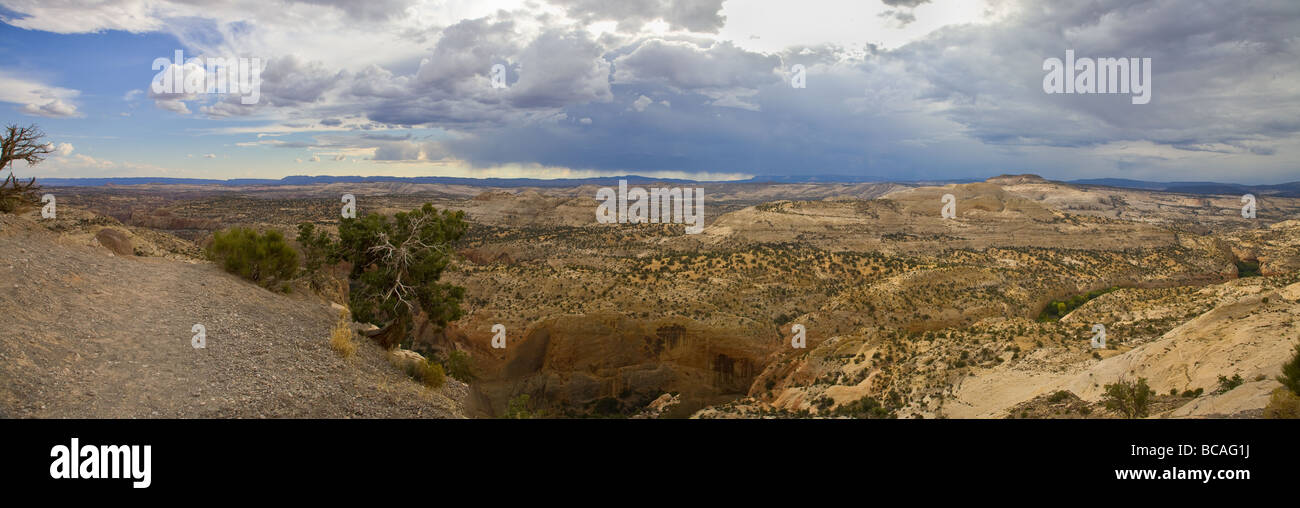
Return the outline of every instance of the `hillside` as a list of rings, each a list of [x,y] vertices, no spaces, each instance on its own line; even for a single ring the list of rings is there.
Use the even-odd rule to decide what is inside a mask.
[[[417,384],[388,363],[380,346],[359,339],[356,354],[345,361],[327,345],[338,311],[312,295],[273,293],[220,270],[217,266],[158,247],[159,233],[133,228],[63,206],[58,219],[45,221],[35,211],[23,216],[0,215],[0,339],[0,418],[258,418],[273,417],[366,418],[465,417],[466,386],[451,379],[437,392]],[[135,245],[116,254],[94,237],[105,228]],[[196,349],[191,345],[194,324],[206,326],[206,349]],[[132,255],[132,251],[159,254],[154,257]]]

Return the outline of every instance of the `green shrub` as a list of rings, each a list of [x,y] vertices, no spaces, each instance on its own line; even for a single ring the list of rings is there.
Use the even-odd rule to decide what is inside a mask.
[[[1219,387],[1217,393],[1225,393],[1243,384],[1244,380],[1239,374],[1235,374],[1232,378],[1228,378],[1222,375],[1218,376],[1218,381]]]
[[[220,263],[225,270],[268,288],[279,284],[287,287],[285,282],[296,275],[298,267],[298,254],[286,241],[282,234],[273,230],[260,234],[254,230],[246,228],[235,228],[214,233],[213,240],[207,250],[209,257]]]
[[[470,383],[474,378],[471,367],[470,358],[465,352],[458,350],[450,352],[447,356],[446,363],[446,371],[448,375],[464,383]]]
[[[1089,301],[1107,293],[1115,291],[1119,289],[1117,286],[1095,290],[1060,301],[1051,301],[1040,313],[1037,321],[1044,322],[1053,322],[1058,320]]]
[[[305,276],[317,273],[327,263],[338,262],[337,246],[326,230],[316,230],[313,223],[301,223],[298,227],[298,233],[295,240],[303,248],[303,268]]]
[[[1142,418],[1148,416],[1150,398],[1154,397],[1154,392],[1149,387],[1145,378],[1141,378],[1135,383],[1126,381],[1122,379],[1113,384],[1109,384],[1105,386],[1104,404],[1106,408],[1116,412],[1128,418]]]
[[[521,394],[510,399],[508,404],[506,417],[512,419],[529,419],[533,416],[528,407],[530,398],[528,394]]]
[[[441,364],[431,360],[426,360],[423,364],[419,366],[419,378],[425,385],[436,389],[442,387],[445,382],[445,373]]]
[[[864,396],[858,400],[838,406],[830,413],[836,416],[844,416],[863,419],[889,419],[896,418],[896,414],[883,406],[881,403],[874,398],[869,396]]]

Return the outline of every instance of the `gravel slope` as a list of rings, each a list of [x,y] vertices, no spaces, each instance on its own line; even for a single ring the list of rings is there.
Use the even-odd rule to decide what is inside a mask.
[[[440,390],[426,389],[392,367],[379,346],[359,338],[357,355],[344,361],[327,346],[335,315],[327,304],[305,296],[273,293],[226,273],[210,263],[113,255],[107,250],[49,230],[30,213],[25,216],[0,215],[0,417],[110,418],[411,417],[464,418],[465,385],[452,379]],[[206,349],[193,349],[191,328],[197,323],[206,326]]]

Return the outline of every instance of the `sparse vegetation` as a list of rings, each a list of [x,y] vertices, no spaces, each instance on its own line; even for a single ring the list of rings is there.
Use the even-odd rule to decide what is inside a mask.
[[[897,418],[894,412],[886,408],[878,401],[874,398],[869,396],[865,396],[855,401],[841,405],[830,412],[834,416],[845,416],[854,418],[871,419],[882,419]]]

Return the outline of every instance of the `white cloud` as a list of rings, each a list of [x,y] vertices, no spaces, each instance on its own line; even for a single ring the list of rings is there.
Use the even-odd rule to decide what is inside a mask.
[[[5,7],[26,16],[14,18],[4,17],[3,22],[24,29],[45,31],[64,34],[101,32],[107,30],[120,30],[136,33],[155,31],[163,27],[161,16],[166,13],[161,2],[146,0],[123,0],[114,2],[64,0],[5,0]]]
[[[79,95],[79,91],[75,90],[45,85],[28,79],[19,78],[10,75],[10,71],[0,70],[0,102],[20,104],[20,111],[25,114],[55,118],[80,116],[79,112],[71,100]]]
[[[632,103],[631,108],[632,109],[638,112],[642,112],[654,101],[648,97],[644,95],[642,95]]]
[[[180,114],[190,114],[191,112],[184,101],[172,99],[162,99],[158,100],[155,100],[155,105],[161,109],[171,111]]]

